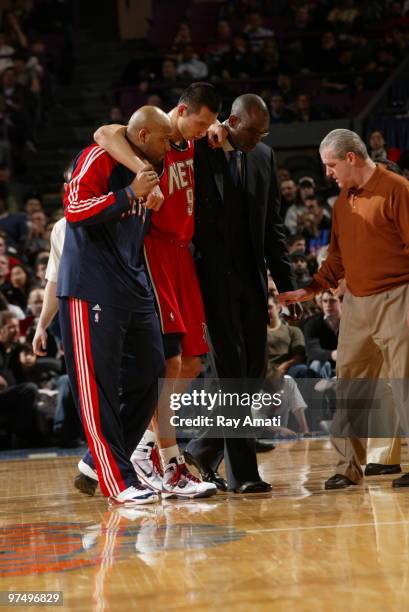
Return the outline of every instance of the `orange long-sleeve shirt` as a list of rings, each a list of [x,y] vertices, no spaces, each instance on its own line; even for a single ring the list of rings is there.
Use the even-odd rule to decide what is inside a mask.
[[[369,181],[360,189],[354,192],[343,188],[334,206],[332,233],[327,257],[314,277],[310,287],[317,291],[325,288],[336,287],[340,279],[345,277],[347,286],[353,295],[360,297],[379,293],[409,282],[409,181],[378,165]]]

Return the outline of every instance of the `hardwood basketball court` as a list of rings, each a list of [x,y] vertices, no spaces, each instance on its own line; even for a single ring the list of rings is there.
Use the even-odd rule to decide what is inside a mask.
[[[328,440],[320,439],[280,443],[274,451],[259,456],[262,477],[274,485],[273,495],[242,496],[230,494],[194,502],[168,501],[132,511],[108,511],[106,500],[99,495],[94,498],[84,497],[72,487],[78,456],[0,461],[0,474],[2,495],[0,533],[0,591],[63,591],[64,605],[54,610],[232,610],[236,611],[263,610],[286,611],[407,610],[409,579],[409,491],[391,489],[392,476],[367,478],[365,484],[342,491],[324,492],[323,481],[333,473],[334,455]]]

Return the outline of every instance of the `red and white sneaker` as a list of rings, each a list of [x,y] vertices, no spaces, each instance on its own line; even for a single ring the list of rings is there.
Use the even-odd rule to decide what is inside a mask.
[[[217,493],[217,487],[212,483],[202,481],[195,477],[188,469],[182,456],[171,458],[169,463],[165,468],[162,483],[162,496],[164,499],[173,497],[183,499],[189,499],[209,497]]]
[[[116,506],[131,507],[144,504],[149,504],[159,502],[159,495],[151,489],[141,484],[137,485],[131,486],[119,493],[118,495],[109,497],[109,506]]]
[[[162,492],[162,483],[163,473],[159,454],[157,448],[152,442],[144,446],[141,445],[136,448],[131,457],[131,462],[139,479],[153,490],[158,492]]]

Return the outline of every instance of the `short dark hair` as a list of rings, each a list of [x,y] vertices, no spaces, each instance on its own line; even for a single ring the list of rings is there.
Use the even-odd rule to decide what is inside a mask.
[[[304,241],[306,240],[304,236],[301,234],[295,234],[297,235],[290,236],[287,241],[289,246],[291,246],[297,242],[297,241],[304,240]]]
[[[220,96],[212,84],[204,82],[198,82],[192,84],[184,90],[179,100],[179,104],[186,104],[188,112],[197,113],[204,106],[214,113],[219,113],[221,109],[221,100]]]
[[[7,310],[8,311],[4,311],[0,312],[0,328],[4,327],[11,319],[15,319],[17,318],[15,314]]]
[[[320,196],[315,194],[316,195],[310,195],[306,196],[305,201],[316,201],[319,207],[324,207],[324,203],[323,199]]]
[[[269,291],[268,294],[268,300],[272,300],[276,305],[279,305],[280,303],[278,296],[273,293],[274,292]]]
[[[24,203],[31,199],[35,199],[39,200],[41,204],[43,203],[43,199],[41,194],[38,192],[28,192],[24,197]]]
[[[16,348],[16,352],[19,356],[22,353],[29,354],[33,354],[33,350],[32,345],[27,342],[20,344]]]

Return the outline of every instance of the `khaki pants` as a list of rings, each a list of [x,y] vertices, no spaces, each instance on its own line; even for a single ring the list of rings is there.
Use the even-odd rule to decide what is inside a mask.
[[[347,292],[344,297],[339,336],[337,363],[337,377],[340,387],[344,387],[346,395],[354,393],[352,379],[367,379],[377,385],[376,380],[383,376],[389,380],[387,387],[382,382],[380,394],[384,399],[390,392],[390,402],[383,402],[384,409],[379,412],[364,408],[365,404],[370,404],[368,398],[355,401],[355,408],[363,407],[355,411],[352,401],[352,409],[337,409],[334,419],[332,443],[339,456],[336,473],[343,474],[355,482],[359,482],[363,475],[361,465],[367,463],[367,438],[364,433],[357,437],[347,436],[353,431],[358,431],[350,423],[360,421],[359,430],[364,432],[363,423],[367,422],[367,431],[372,432],[375,418],[379,423],[386,418],[388,436],[393,436],[399,422],[405,435],[409,435],[409,327],[406,321],[409,305],[409,285],[404,285],[395,289],[367,297],[356,297]],[[381,457],[396,451],[391,442],[378,440],[379,446],[385,450],[377,456]],[[389,463],[383,460],[371,462],[382,463]]]

